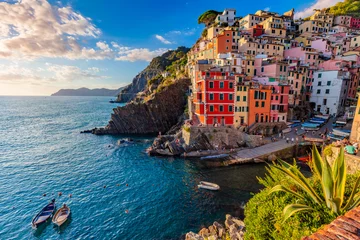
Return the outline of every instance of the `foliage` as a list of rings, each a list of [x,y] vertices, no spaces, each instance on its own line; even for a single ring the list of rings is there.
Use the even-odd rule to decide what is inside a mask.
[[[208,32],[209,31],[205,28],[202,32],[201,36],[205,38],[207,36]]]
[[[348,15],[356,17],[359,17],[360,15],[360,1],[354,0],[346,0],[343,2],[339,2],[335,5],[329,8],[328,11],[330,13],[334,14],[335,16],[342,15]]]
[[[152,84],[161,82],[163,79],[162,75],[159,74],[157,75],[148,81],[148,85],[152,85]]]
[[[316,209],[311,206],[326,206],[333,214],[337,216],[356,207],[360,204],[360,196],[357,191],[357,189],[360,183],[360,178],[357,179],[356,182],[352,188],[352,192],[349,198],[345,202],[345,187],[347,174],[346,173],[346,167],[344,158],[344,148],[341,148],[340,152],[332,167],[330,165],[327,160],[321,157],[316,147],[314,145],[312,152],[312,170],[321,187],[320,193],[316,191],[309,181],[299,170],[295,165],[288,164],[284,161],[279,160],[279,164],[273,166],[273,167],[284,173],[287,179],[294,184],[295,184],[298,189],[302,189],[302,193],[290,189],[283,184],[276,185],[271,190],[271,192],[283,191],[288,193],[297,198],[297,203],[287,205],[284,209],[284,214],[285,220],[296,213],[303,211],[316,211]],[[310,200],[311,204],[309,205],[305,203]]]
[[[259,182],[266,187],[259,193],[254,195],[247,204],[245,210],[245,223],[247,230],[244,238],[248,240],[257,239],[300,239],[318,230],[322,225],[327,224],[334,220],[336,216],[330,207],[329,209],[326,204],[316,204],[303,188],[293,181],[286,171],[279,169],[280,164],[267,167],[267,173],[264,178],[258,178]],[[359,192],[359,186],[354,187],[352,186],[357,185],[360,174],[360,171],[356,174],[347,176],[346,181],[343,202],[350,202],[354,192]],[[298,201],[314,210],[307,212],[303,211],[299,211],[291,217],[291,221],[284,221],[286,217],[283,213],[284,208]],[[320,179],[314,169],[314,175],[307,179],[308,184],[318,196],[322,196],[323,192],[323,186]],[[288,191],[273,191],[274,187],[279,185],[296,193],[295,195]],[[286,163],[285,165],[294,172],[300,171],[295,163],[292,165]],[[339,162],[341,162],[341,153],[339,158],[337,159],[337,163],[334,163],[333,169],[341,169]],[[307,196],[300,200],[297,195]],[[335,179],[343,179],[340,176]]]
[[[205,12],[199,16],[198,20],[198,24],[204,23],[207,26],[215,21],[216,18],[218,14],[220,14],[222,13],[214,10],[209,10]]]
[[[329,156],[330,158],[333,154],[332,148],[333,146],[334,145],[330,144],[326,146],[323,151],[324,156]]]

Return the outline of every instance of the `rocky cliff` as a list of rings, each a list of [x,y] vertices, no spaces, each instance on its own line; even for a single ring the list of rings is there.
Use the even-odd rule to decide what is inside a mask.
[[[171,50],[158,57],[154,58],[146,68],[136,76],[132,81],[132,83],[125,87],[119,94],[116,101],[119,102],[128,102],[135,98],[138,93],[144,91],[147,85],[148,81],[149,81],[158,75],[164,72],[168,66],[169,66],[174,62],[182,58],[189,50],[189,48],[184,47],[180,47],[175,50]]]
[[[190,79],[180,79],[175,81],[171,84],[162,88],[149,96],[142,102],[132,102],[122,107],[115,108],[108,125],[104,128],[94,129],[93,133],[98,135],[109,134],[152,134],[160,132],[165,133],[174,125],[178,122],[179,118],[183,115],[187,102],[187,98],[186,93],[190,84]]]

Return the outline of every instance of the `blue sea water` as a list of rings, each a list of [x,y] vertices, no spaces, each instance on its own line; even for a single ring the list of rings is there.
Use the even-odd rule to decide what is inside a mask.
[[[117,146],[117,140],[125,136],[96,136],[89,134],[79,134],[81,130],[90,129],[97,126],[106,126],[115,105],[108,103],[109,97],[0,97],[0,239],[178,239],[188,231],[197,231],[203,226],[211,225],[214,220],[223,221],[226,213],[241,215],[241,204],[251,198],[251,192],[257,191],[260,187],[255,177],[264,175],[264,165],[246,165],[229,168],[205,169],[195,161],[173,158],[157,158],[148,156],[143,152],[151,143],[140,143],[123,147]],[[71,219],[60,228],[54,227],[50,222],[35,231],[31,228],[31,219],[48,202],[55,197],[58,205],[64,203],[68,204],[72,211]],[[218,183],[221,187],[221,192],[212,192],[197,189],[197,182],[204,180]],[[144,136],[138,139],[153,140],[153,138]],[[62,196],[58,197],[58,192],[63,192]]]

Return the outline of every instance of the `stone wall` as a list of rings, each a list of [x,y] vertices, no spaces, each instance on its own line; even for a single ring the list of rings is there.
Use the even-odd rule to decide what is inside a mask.
[[[182,135],[186,145],[191,145],[195,143],[198,138],[199,134],[204,134],[208,138],[211,145],[217,147],[215,146],[221,147],[225,145],[232,146],[235,148],[242,146],[251,147],[256,147],[261,145],[264,143],[261,139],[261,136],[253,135],[249,135],[235,128],[231,127],[208,127],[210,126],[202,127],[192,126],[188,128],[187,127],[183,128]]]
[[[345,153],[345,160],[347,168],[347,173],[353,174],[360,170],[360,157],[355,155],[352,155]],[[332,150],[333,154],[329,157],[327,157],[328,160],[331,165],[333,164],[336,158],[340,152],[340,148],[338,147],[332,147]]]

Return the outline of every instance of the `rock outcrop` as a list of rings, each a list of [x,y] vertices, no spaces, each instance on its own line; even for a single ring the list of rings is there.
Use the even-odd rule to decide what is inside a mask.
[[[187,233],[185,239],[188,240],[221,240],[225,239],[234,240],[240,240],[244,239],[245,227],[245,225],[243,221],[228,214],[226,217],[225,223],[225,227],[219,223],[215,221],[210,227],[201,229],[198,233],[191,232]]]
[[[190,79],[180,79],[175,81],[170,85],[161,90],[148,97],[150,98],[141,103],[132,102],[122,107],[115,108],[108,125],[104,128],[100,128],[94,129],[93,133],[98,135],[111,134],[156,134],[160,132],[165,133],[178,122],[179,117],[183,115],[187,102],[186,93],[190,84]]]
[[[142,71],[133,79],[131,84],[127,85],[118,95],[116,102],[121,102],[123,103],[128,102],[134,99],[138,93],[144,91],[147,85],[148,81],[149,81],[158,75],[164,72],[168,66],[169,66],[174,62],[178,60],[188,52],[189,48],[184,47],[180,47],[177,49],[168,51],[162,55],[154,58],[146,68]]]

